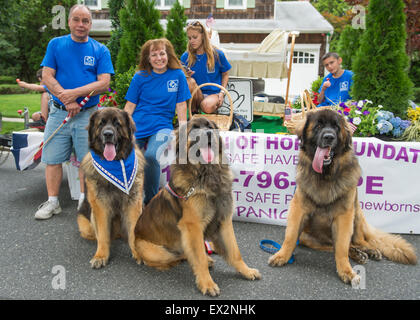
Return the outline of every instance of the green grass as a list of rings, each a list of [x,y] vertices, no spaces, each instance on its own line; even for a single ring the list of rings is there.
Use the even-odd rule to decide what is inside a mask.
[[[283,122],[282,118],[266,116],[254,116],[254,120],[251,124],[252,130],[253,132],[257,132],[257,130],[263,130],[264,133],[278,133],[280,132],[285,133],[287,132],[287,128],[283,126]]]
[[[19,131],[24,129],[24,123],[12,122],[7,122],[3,121],[2,124],[2,128],[0,132],[0,134],[10,134],[14,131]]]
[[[17,112],[20,108],[22,111],[24,107],[28,107],[30,116],[35,112],[40,111],[41,94],[37,93],[31,94],[16,94],[0,95],[0,111],[3,117],[12,117],[16,118],[20,117]]]

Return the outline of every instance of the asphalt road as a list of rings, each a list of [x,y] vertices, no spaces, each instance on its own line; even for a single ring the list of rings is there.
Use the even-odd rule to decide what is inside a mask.
[[[183,300],[187,301],[208,299],[214,301],[231,300],[332,299],[368,299],[401,299],[420,300],[420,267],[403,265],[384,260],[379,262],[370,261],[361,269],[365,276],[364,289],[355,289],[341,282],[336,273],[333,254],[300,247],[295,250],[296,262],[281,268],[270,267],[267,262],[270,255],[259,248],[259,240],[271,239],[281,243],[284,238],[285,227],[241,222],[234,222],[235,232],[242,255],[249,266],[259,269],[262,275],[262,280],[251,282],[243,279],[217,255],[213,255],[215,264],[211,272],[213,278],[221,290],[221,295],[215,298],[205,297],[197,290],[191,269],[187,263],[182,263],[168,271],[159,271],[144,265],[137,265],[131,257],[128,245],[120,239],[112,242],[110,262],[104,269],[92,270],[89,263],[96,249],[96,243],[81,238],[78,234],[76,220],[76,201],[71,200],[66,175],[62,185],[60,199],[63,212],[46,221],[38,221],[33,218],[39,204],[47,199],[43,164],[30,171],[19,172],[15,168],[13,157],[11,156],[0,168],[0,299],[88,299]],[[420,252],[420,235],[403,235]]]

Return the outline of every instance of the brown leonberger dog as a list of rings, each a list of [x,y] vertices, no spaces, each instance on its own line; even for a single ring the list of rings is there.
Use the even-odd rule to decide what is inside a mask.
[[[97,250],[90,262],[92,268],[100,268],[106,265],[109,259],[111,238],[116,238],[120,236],[126,236],[133,256],[138,262],[140,258],[135,249],[135,241],[134,230],[139,217],[142,213],[144,169],[144,158],[142,153],[136,145],[134,139],[135,125],[128,113],[117,108],[109,107],[95,112],[91,115],[88,127],[89,139],[89,146],[94,155],[90,151],[84,158],[80,167],[84,174],[86,190],[86,198],[79,210],[77,220],[81,236],[87,239],[97,240]],[[130,168],[136,167],[138,171],[132,171],[130,178],[126,172],[128,183],[132,181],[131,188],[122,190],[105,178],[103,174],[98,171],[98,163],[103,164],[105,169],[108,162],[113,163],[122,168],[121,160],[134,160]],[[120,230],[126,230],[121,234]],[[124,167],[128,170],[128,165]]]
[[[214,261],[205,253],[204,239],[213,241],[216,252],[220,255],[242,275],[249,280],[260,279],[260,274],[258,270],[249,268],[242,259],[235,236],[232,221],[234,206],[232,188],[233,176],[223,152],[223,142],[219,135],[216,124],[204,118],[194,118],[186,124],[181,125],[176,134],[176,160],[171,164],[169,183],[151,201],[144,209],[140,217],[135,230],[137,250],[145,264],[160,269],[168,269],[183,260],[187,259],[195,275],[198,289],[204,294],[214,296],[220,293],[219,287],[213,280],[209,272],[209,267]]]
[[[360,264],[366,263],[369,257],[379,261],[384,256],[392,261],[408,264],[417,264],[417,258],[413,247],[399,236],[386,233],[378,230],[368,225],[359,204],[357,192],[357,187],[361,172],[358,161],[353,151],[351,131],[344,117],[334,111],[326,109],[308,114],[306,121],[296,132],[301,142],[296,178],[297,187],[289,208],[285,239],[280,250],[269,259],[269,264],[273,266],[281,266],[287,263],[291,256],[299,237],[299,243],[314,249],[334,251],[337,271],[340,278],[346,283],[359,284],[360,278],[352,268],[349,262],[349,256]]]

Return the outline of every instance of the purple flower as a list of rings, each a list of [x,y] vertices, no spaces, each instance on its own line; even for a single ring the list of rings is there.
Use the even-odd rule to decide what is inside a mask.
[[[393,117],[395,118],[391,118],[389,121],[393,126],[395,128],[399,127],[401,123],[401,121],[402,121],[400,117]]]
[[[108,92],[111,92],[112,91],[111,88],[108,88]]]
[[[402,120],[400,126],[403,130],[407,129],[411,124],[412,123],[408,120]]]
[[[337,110],[338,113],[342,114],[342,111],[341,110]]]
[[[347,107],[344,102],[341,102],[339,105],[340,107],[345,108]]]
[[[363,115],[369,115],[370,113],[370,111],[366,110],[363,112]]]
[[[402,136],[403,132],[403,130],[399,127],[395,128],[392,131],[393,136],[397,138],[401,136]]]

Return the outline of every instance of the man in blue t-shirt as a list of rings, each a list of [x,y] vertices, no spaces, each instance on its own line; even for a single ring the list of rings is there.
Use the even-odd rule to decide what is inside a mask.
[[[62,178],[62,163],[69,160],[73,148],[75,149],[77,161],[81,161],[88,150],[88,133],[86,129],[91,114],[97,109],[96,105],[99,101],[99,95],[109,89],[110,75],[114,73],[109,50],[103,45],[88,36],[92,25],[92,17],[89,8],[83,5],[75,5],[70,9],[68,23],[71,33],[65,36],[54,38],[49,42],[45,56],[41,64],[43,68],[43,80],[53,99],[50,104],[50,111],[44,134],[45,142],[63,122],[68,115],[71,119],[59,130],[45,146],[42,153],[42,160],[46,165],[46,182],[48,194],[48,200],[41,205],[35,215],[35,219],[48,219],[54,214],[60,213],[61,209],[58,200],[59,190]],[[79,206],[84,198],[84,183],[81,171],[79,173],[81,195],[79,201]],[[94,94],[81,110],[79,103],[93,90]]]
[[[324,106],[336,104],[349,100],[351,97],[349,93],[353,80],[352,81],[353,72],[349,70],[345,70],[341,68],[342,59],[337,53],[331,52],[326,54],[322,57],[322,61],[325,68],[328,70],[329,74],[324,78],[319,91],[318,101],[321,103],[317,106]]]

